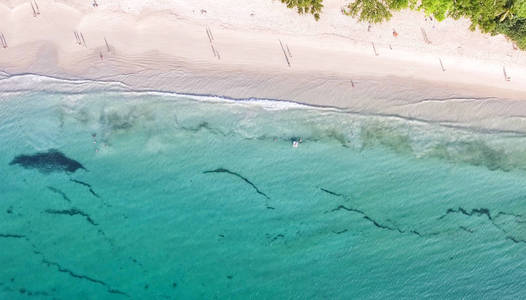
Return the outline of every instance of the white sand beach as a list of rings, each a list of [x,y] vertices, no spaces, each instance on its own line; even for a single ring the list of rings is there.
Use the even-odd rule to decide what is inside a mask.
[[[38,0],[34,2],[18,0],[0,0],[0,32],[4,35],[7,48],[0,47],[0,71],[12,76],[28,73],[73,79],[89,79],[121,82],[135,90],[152,90],[246,98],[252,97],[289,100],[316,105],[340,107],[359,113],[394,115],[406,118],[493,130],[526,131],[526,52],[518,50],[502,36],[492,36],[470,31],[468,20],[438,22],[427,18],[423,13],[404,11],[394,15],[391,21],[370,27],[341,13],[344,0],[326,0],[321,20],[317,22],[309,15],[299,15],[277,0],[239,1],[230,0],[116,1],[99,0],[97,8],[88,0]],[[9,90],[8,84],[0,84],[0,90]],[[399,34],[393,37],[393,29]]]

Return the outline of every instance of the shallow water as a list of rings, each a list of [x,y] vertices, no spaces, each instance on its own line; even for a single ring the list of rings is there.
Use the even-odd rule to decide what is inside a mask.
[[[79,94],[27,92],[3,96],[0,102],[0,250],[0,299],[24,299],[29,296],[45,299],[89,299],[284,298],[288,299],[367,298],[525,298],[526,226],[526,137],[512,134],[476,132],[386,117],[362,116],[329,109],[318,109],[272,102],[234,102],[175,95],[117,92],[99,92]],[[11,163],[18,155],[46,154],[52,148],[83,167],[67,173],[64,160],[49,162],[45,168],[36,163]],[[300,147],[292,148],[291,141],[302,137]]]

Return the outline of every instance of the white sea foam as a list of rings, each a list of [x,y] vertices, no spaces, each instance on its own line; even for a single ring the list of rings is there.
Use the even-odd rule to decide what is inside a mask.
[[[288,100],[263,99],[259,98],[232,98],[213,95],[201,95],[171,92],[165,91],[143,90],[134,90],[125,84],[117,81],[104,81],[80,79],[66,79],[33,74],[8,75],[2,76],[0,73],[0,92],[5,93],[35,92],[48,92],[70,94],[74,94],[100,92],[121,92],[127,94],[142,95],[154,95],[166,97],[182,97],[197,101],[227,103],[243,105],[256,105],[268,110],[307,109],[321,109],[336,110],[333,108],[312,106]]]
[[[43,92],[66,93],[85,93],[104,90],[111,91],[124,91],[129,90],[129,87],[122,83],[114,81],[102,81],[79,79],[67,79],[31,74],[19,74],[3,77],[5,78],[0,79],[0,92],[31,92],[38,91]]]

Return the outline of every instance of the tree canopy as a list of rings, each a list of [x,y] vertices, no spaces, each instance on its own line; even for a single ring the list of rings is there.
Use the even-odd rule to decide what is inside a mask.
[[[526,0],[355,0],[345,7],[344,14],[358,18],[361,22],[378,23],[388,20],[392,17],[392,12],[408,8],[422,11],[427,15],[441,21],[448,17],[455,19],[464,17],[470,19],[471,23],[470,30],[478,29],[485,33],[489,33],[493,35],[501,33],[513,40],[522,49],[526,49]],[[280,0],[290,8],[296,8],[300,14],[307,13],[312,13],[317,21],[320,17],[320,13],[323,7],[322,0]]]
[[[286,4],[288,8],[296,8],[299,14],[303,14],[308,13],[312,14],[316,20],[316,21],[319,20],[321,11],[323,7],[323,3],[322,5],[323,0],[281,0],[281,2]]]

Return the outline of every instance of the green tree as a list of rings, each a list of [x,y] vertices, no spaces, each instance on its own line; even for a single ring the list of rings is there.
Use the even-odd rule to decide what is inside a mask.
[[[418,8],[424,11],[428,16],[430,15],[434,16],[437,20],[441,21],[445,19],[452,8],[454,3],[452,0],[423,0]]]
[[[466,18],[471,21],[470,30],[478,30],[492,35],[501,33],[506,35],[522,49],[526,49],[526,0],[355,0],[344,8],[344,13],[357,18],[362,22],[377,23],[391,19],[393,11],[409,8],[422,11],[428,16],[432,16],[441,21],[448,17],[456,19]],[[296,8],[300,14],[307,13],[313,14],[317,21],[323,7],[322,0],[280,0],[290,8]]]
[[[285,4],[289,8],[296,8],[299,14],[304,14],[309,13],[313,15],[316,21],[318,21],[323,7],[323,3],[322,5],[323,0],[281,0],[281,2]]]
[[[393,16],[391,11],[395,11],[415,6],[418,0],[356,0],[346,6],[345,12],[346,14],[354,17],[358,17],[360,21],[372,23],[379,23],[388,20]]]
[[[515,6],[516,13],[517,17],[522,18],[526,18],[526,0],[520,0],[519,2],[518,0]]]
[[[345,11],[346,14],[351,16],[356,17],[361,21],[372,23],[379,23],[390,19],[392,16],[388,6],[382,1],[378,0],[357,0],[352,3],[348,5]]]

